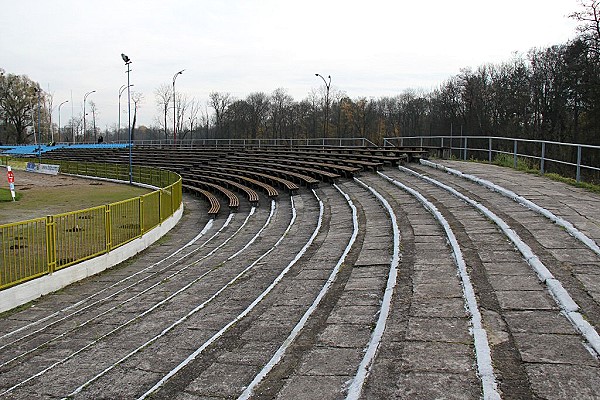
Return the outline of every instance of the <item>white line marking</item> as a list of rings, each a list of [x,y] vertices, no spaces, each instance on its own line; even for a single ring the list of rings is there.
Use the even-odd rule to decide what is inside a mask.
[[[331,274],[312,304],[307,310],[288,336],[272,357],[237,399],[244,400],[251,397],[255,389],[268,374],[281,360],[290,346],[304,327],[306,323],[318,306],[333,284],[346,257],[355,241],[358,234],[358,222],[357,211],[349,196],[341,190],[336,184],[332,185],[344,196],[352,211],[353,221],[353,232],[349,241],[342,255],[333,269]]]
[[[368,190],[384,205],[389,214],[392,224],[394,243],[393,253],[387,282],[378,319],[365,353],[354,378],[349,386],[346,399],[354,400],[360,397],[364,383],[365,383],[380,345],[386,326],[390,310],[393,293],[396,286],[398,270],[398,266],[400,261],[400,232],[395,214],[391,206],[381,194],[358,179],[354,178],[355,181]]]
[[[537,274],[540,281],[545,284],[558,305],[568,318],[572,324],[582,335],[587,341],[590,346],[588,349],[594,357],[600,356],[600,336],[592,325],[578,312],[579,307],[574,300],[536,255],[528,245],[520,238],[516,232],[509,227],[507,223],[486,207],[457,191],[451,187],[424,175],[403,167],[399,167],[400,170],[409,173],[446,190],[477,209],[484,215],[496,224],[518,249],[521,253],[527,262]]]
[[[475,350],[478,373],[482,383],[484,399],[489,400],[501,398],[497,388],[497,384],[493,368],[490,349],[487,334],[482,325],[482,319],[477,302],[475,292],[469,277],[466,264],[459,244],[449,224],[441,212],[419,192],[397,181],[382,173],[378,172],[379,175],[413,196],[429,211],[442,226],[450,244],[462,284],[464,298],[468,311],[471,316],[471,321]]]
[[[542,215],[563,228],[571,235],[588,247],[598,255],[600,256],[600,248],[596,242],[579,230],[570,222],[556,215],[550,211],[523,197],[505,188],[487,180],[468,174],[466,174],[458,170],[450,168],[425,160],[421,160],[421,164],[444,171],[479,184],[489,189],[497,192],[506,197],[511,199],[537,213]]]
[[[233,320],[228,323],[200,347],[191,354],[177,366],[168,373],[151,388],[137,399],[139,400],[144,399],[156,392],[170,379],[191,362],[209,346],[217,340],[231,328],[235,324],[242,319],[249,313],[267,296],[304,254],[312,244],[320,230],[323,216],[323,202],[319,199],[320,212],[317,226],[314,231],[309,240],[295,257],[270,285],[241,313]],[[283,239],[283,235],[273,247],[250,266],[247,270],[253,266],[278,246]],[[291,197],[293,214],[294,220],[296,216],[296,211],[293,202],[293,197]],[[233,281],[239,279],[240,273]],[[316,195],[313,189],[313,193]]]

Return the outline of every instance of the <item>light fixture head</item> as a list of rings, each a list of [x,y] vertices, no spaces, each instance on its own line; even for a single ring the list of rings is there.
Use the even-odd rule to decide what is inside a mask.
[[[129,63],[130,61],[129,57],[123,53],[121,55],[122,58],[125,63]]]

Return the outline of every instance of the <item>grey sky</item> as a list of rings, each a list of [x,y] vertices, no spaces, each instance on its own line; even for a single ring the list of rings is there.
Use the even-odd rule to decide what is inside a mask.
[[[393,96],[409,88],[430,90],[465,67],[476,67],[485,63],[506,61],[516,52],[526,53],[530,48],[563,43],[575,36],[575,23],[566,16],[579,8],[578,0],[430,0],[426,1],[382,0],[359,1],[349,0],[286,0],[174,1],[0,0],[3,18],[0,24],[0,66],[10,73],[27,75],[54,95],[54,106],[73,97],[74,115],[81,113],[84,93],[97,90],[87,98],[95,102],[99,111],[97,126],[103,129],[117,123],[118,90],[126,81],[125,66],[119,54],[126,53],[132,60],[131,84],[144,96],[138,122],[144,125],[153,125],[157,114],[154,91],[161,84],[171,84],[173,76],[178,70],[187,70],[177,79],[176,90],[205,103],[211,91],[228,92],[239,99],[259,90],[269,94],[277,88],[284,88],[296,101],[306,98],[311,90],[317,90],[323,82],[313,74],[332,75],[332,86],[352,97]],[[67,121],[71,114],[70,104],[62,107],[62,121]]]

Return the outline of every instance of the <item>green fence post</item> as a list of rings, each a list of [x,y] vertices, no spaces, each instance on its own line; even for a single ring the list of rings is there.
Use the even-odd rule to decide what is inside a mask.
[[[144,204],[143,197],[139,195],[139,219],[140,233],[141,237],[143,235],[145,231],[144,222]]]
[[[46,217],[45,229],[46,233],[46,242],[47,260],[48,272],[51,273],[55,272],[57,256],[56,251],[56,225],[54,221],[54,216],[50,215]]]
[[[111,213],[110,204],[106,204],[108,205],[105,205],[105,220],[106,244],[106,251],[107,253],[111,251],[112,247],[112,231],[111,226],[112,228],[111,219]]]

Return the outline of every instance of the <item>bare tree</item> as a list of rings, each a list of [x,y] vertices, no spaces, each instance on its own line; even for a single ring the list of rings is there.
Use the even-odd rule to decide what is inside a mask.
[[[200,104],[195,98],[191,98],[193,99],[189,102],[189,108],[188,106],[189,111],[188,114],[189,126],[189,130],[191,138],[193,138],[194,124],[194,123],[197,119],[198,113],[200,108]],[[183,137],[184,139],[187,132],[186,132]]]
[[[168,119],[170,104],[172,100],[173,91],[171,85],[167,84],[162,84],[154,91],[156,103],[158,107],[161,112],[161,117],[157,121],[159,125],[164,131],[165,140],[168,139]]]
[[[284,127],[287,121],[289,121],[289,115],[293,101],[293,98],[282,88],[278,88],[271,94],[271,112],[272,134],[273,138],[281,138],[284,134]]]
[[[209,95],[210,103],[211,107],[215,110],[215,121],[216,135],[220,136],[223,125],[223,120],[225,112],[230,105],[233,101],[230,94],[228,93],[211,92]]]
[[[97,142],[97,138],[96,121],[96,116],[98,113],[98,111],[96,103],[92,100],[90,100],[89,103],[90,107],[90,111],[92,115],[93,127],[93,134],[94,142]]]
[[[131,101],[133,102],[134,106],[134,114],[132,123],[131,128],[131,140],[134,140],[134,135],[137,116],[137,112],[138,108],[142,102],[143,100],[143,94],[139,92],[131,92]]]
[[[37,106],[38,100],[43,103],[46,95],[36,82],[31,81],[28,77],[2,73],[0,76],[0,108],[2,112],[6,127],[5,126],[6,135],[5,140],[9,141],[9,136],[13,136],[16,143],[25,143],[33,133],[28,133],[27,128],[33,125],[33,121],[32,116],[37,115]],[[46,115],[43,115],[45,125],[47,122]],[[40,118],[41,120],[42,114],[40,109]]]
[[[578,28],[579,32],[582,34],[582,38],[586,43],[590,51],[594,53],[596,57],[600,57],[600,0],[578,0],[584,10],[572,13],[569,17],[574,19],[582,23]]]
[[[186,113],[190,103],[188,99],[186,94],[177,92],[176,95],[177,100],[176,105],[177,106],[175,116],[176,114],[176,121],[175,125],[176,125],[177,132],[184,132],[185,118]],[[182,139],[185,137],[185,133],[184,136],[179,139]]]

